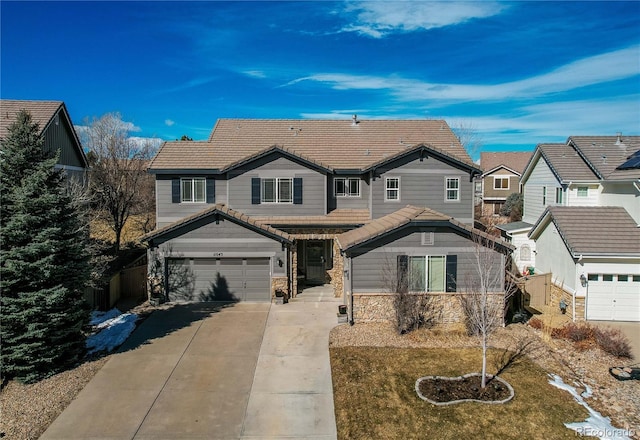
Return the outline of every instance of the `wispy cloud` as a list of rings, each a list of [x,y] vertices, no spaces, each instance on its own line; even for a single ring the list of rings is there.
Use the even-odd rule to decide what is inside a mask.
[[[266,78],[266,73],[260,70],[246,70],[242,72],[243,74],[250,77],[262,79]]]
[[[640,54],[640,46],[636,45],[627,48],[578,60],[560,67],[550,72],[517,81],[486,85],[475,85],[436,83],[414,79],[404,78],[395,75],[381,76],[356,75],[345,73],[319,73],[296,79],[283,85],[290,86],[309,81],[326,84],[336,90],[386,90],[397,98],[408,102],[424,100],[471,101],[498,100],[507,98],[541,96],[575,89],[601,83],[634,77],[640,75],[640,68],[638,61]]]
[[[176,122],[170,119],[165,119],[165,122],[164,120],[165,125],[170,127],[174,125],[175,123]]]
[[[353,19],[352,23],[343,27],[342,32],[354,32],[374,38],[381,38],[389,34],[397,32],[409,32],[444,27],[459,24],[473,19],[484,18],[498,14],[507,7],[503,4],[494,1],[482,2],[432,2],[410,1],[393,2],[371,1],[348,3],[342,14]]]

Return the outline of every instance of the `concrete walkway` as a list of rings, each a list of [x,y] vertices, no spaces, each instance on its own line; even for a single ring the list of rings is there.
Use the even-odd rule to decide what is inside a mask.
[[[336,432],[328,351],[328,332],[336,323],[337,301],[322,294],[314,297],[302,296],[286,305],[241,303],[225,307],[211,303],[185,305],[152,314],[95,376],[43,435],[41,439],[237,439],[270,438],[336,438]]]

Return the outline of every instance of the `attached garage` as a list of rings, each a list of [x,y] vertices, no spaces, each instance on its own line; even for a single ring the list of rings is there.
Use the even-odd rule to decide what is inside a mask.
[[[149,261],[158,260],[164,262],[163,290],[168,293],[169,301],[252,301],[271,302],[273,285],[281,287],[288,285],[290,268],[288,263],[292,241],[288,234],[265,225],[257,224],[249,218],[221,205],[217,205],[196,215],[161,229],[146,236],[149,246]]]
[[[627,321],[640,321],[640,275],[602,274],[588,274],[588,280],[586,310],[586,316],[588,320]]]

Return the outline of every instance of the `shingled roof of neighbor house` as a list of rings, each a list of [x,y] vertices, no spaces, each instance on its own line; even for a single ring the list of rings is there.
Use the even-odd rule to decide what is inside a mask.
[[[236,211],[221,204],[216,204],[197,213],[182,219],[156,230],[146,234],[140,238],[140,241],[150,241],[169,232],[177,230],[183,227],[217,213],[221,214],[225,217],[240,224],[263,233],[281,241],[292,243],[293,239],[288,233],[271,227],[266,224],[261,223],[243,213]]]
[[[640,256],[640,229],[634,220],[623,207],[612,207],[590,206],[583,207],[549,206],[529,233],[530,238],[537,239],[548,223],[552,221],[572,255],[577,258],[581,255],[627,255]]]
[[[363,120],[355,122],[350,120],[237,119],[218,119],[207,142],[181,141],[164,143],[150,166],[151,170],[199,169],[224,170],[255,156],[269,152],[274,147],[327,169],[361,170],[420,145],[430,149],[474,169],[478,169],[446,122],[442,120]]]
[[[636,179],[640,179],[640,168],[622,170],[617,168],[628,160],[630,156],[640,150],[640,136],[624,136],[621,134],[616,136],[571,136],[568,141],[570,144],[575,145],[586,161],[594,168],[602,179],[611,180]]]
[[[23,109],[28,111],[31,115],[33,122],[37,123],[42,133],[58,111],[64,104],[62,101],[42,101],[20,100],[14,100],[2,99],[0,102],[0,138],[5,138],[8,134],[8,129],[17,119],[17,114]]]
[[[575,181],[597,181],[599,178],[573,147],[566,144],[540,144],[538,147],[542,155],[552,170],[560,180],[564,182]]]
[[[501,166],[504,166],[521,174],[525,168],[532,155],[532,152],[481,152],[480,165],[485,172],[496,169]]]
[[[515,249],[512,245],[504,241],[500,238],[488,234],[456,220],[451,217],[428,208],[407,205],[407,206],[392,213],[371,221],[359,228],[340,234],[337,238],[340,248],[345,250],[379,237],[412,222],[439,222],[448,223],[452,226],[465,231],[471,234],[476,234],[485,239],[492,241],[505,248],[511,250]]]

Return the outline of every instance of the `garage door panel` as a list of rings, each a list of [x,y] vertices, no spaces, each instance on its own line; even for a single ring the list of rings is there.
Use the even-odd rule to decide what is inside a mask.
[[[615,277],[613,281],[590,281],[588,286],[587,309],[587,319],[592,320],[638,321],[640,321],[640,283],[631,281],[615,281]]]
[[[255,258],[251,259],[247,259],[245,267],[245,300],[254,301],[270,301],[270,265],[269,267],[270,260],[267,258]]]

